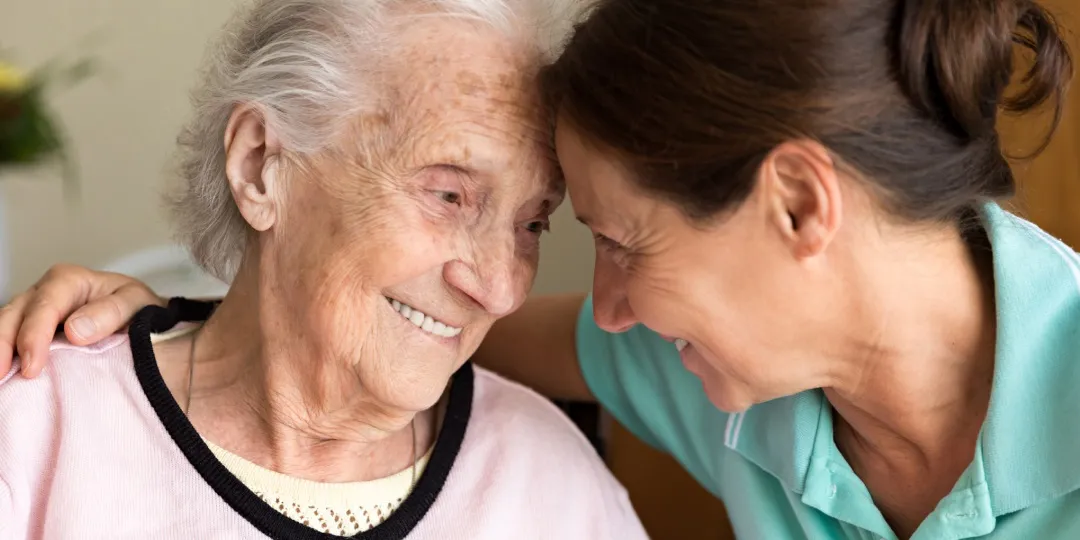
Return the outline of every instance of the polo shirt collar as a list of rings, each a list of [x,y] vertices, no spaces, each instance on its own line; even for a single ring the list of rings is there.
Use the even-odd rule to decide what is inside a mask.
[[[983,217],[993,247],[995,284],[998,320],[996,358],[989,412],[982,433],[987,482],[995,516],[1010,513],[1062,495],[1080,488],[1080,461],[1075,457],[1080,444],[1080,426],[1076,423],[1080,410],[1080,394],[1074,385],[1080,378],[1080,259],[1072,249],[1034,225],[1006,212],[991,203],[984,208]]]
[[[995,368],[989,412],[980,434],[979,454],[952,493],[970,497],[972,510],[988,506],[994,517],[1013,512],[1080,488],[1080,460],[1074,457],[1080,445],[1080,429],[1061,429],[1075,424],[1080,411],[1080,392],[1072,386],[1080,377],[1080,257],[1055,238],[990,202],[981,207],[980,217],[992,245],[998,323]],[[724,444],[770,474],[812,506],[826,505],[833,484],[824,485],[810,472],[826,471],[843,476],[846,465],[833,454],[831,409],[822,391],[814,390],[756,405],[743,413],[728,415],[724,429]],[[853,524],[879,531],[883,522],[858,523],[869,513],[853,507],[858,501],[847,500]],[[978,524],[978,528],[993,527],[992,522]],[[845,505],[833,505],[841,514]]]

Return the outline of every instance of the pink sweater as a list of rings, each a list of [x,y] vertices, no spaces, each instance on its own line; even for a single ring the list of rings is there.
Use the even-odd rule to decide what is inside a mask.
[[[161,380],[149,340],[150,331],[161,332],[187,316],[173,309],[147,308],[131,327],[130,336],[115,336],[91,347],[77,347],[59,340],[52,345],[49,366],[39,379],[27,380],[9,373],[0,378],[0,539],[193,539],[292,538],[336,539],[281,516],[251,493],[217,461],[184,416]],[[624,492],[585,439],[561,412],[533,391],[467,364],[453,379],[447,415],[431,458],[415,489],[388,520],[357,538],[468,540],[546,539],[631,540],[647,538]]]

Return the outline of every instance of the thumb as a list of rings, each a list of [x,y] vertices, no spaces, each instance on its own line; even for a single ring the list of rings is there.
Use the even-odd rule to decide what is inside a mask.
[[[140,285],[125,285],[109,295],[93,301],[75,311],[66,321],[64,331],[69,341],[78,345],[90,345],[124,329],[137,312],[148,304],[159,304],[162,300]]]

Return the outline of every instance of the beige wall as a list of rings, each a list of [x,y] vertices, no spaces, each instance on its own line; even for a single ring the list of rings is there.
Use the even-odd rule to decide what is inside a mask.
[[[227,16],[233,3],[229,0],[4,0],[0,22],[0,50],[15,55],[17,61],[31,67],[60,54],[88,52],[99,58],[104,72],[89,82],[56,97],[54,105],[67,127],[78,156],[82,198],[65,207],[60,181],[54,172],[7,172],[0,176],[0,190],[5,196],[12,290],[20,290],[33,282],[51,263],[63,261],[93,266],[105,264],[116,257],[169,240],[168,224],[159,210],[158,195],[174,136],[187,113],[187,95],[206,42]],[[572,221],[568,202],[560,211],[553,227],[555,232],[546,239],[537,292],[588,289],[591,280],[592,250],[588,232]],[[95,44],[89,47],[83,44],[90,38]]]

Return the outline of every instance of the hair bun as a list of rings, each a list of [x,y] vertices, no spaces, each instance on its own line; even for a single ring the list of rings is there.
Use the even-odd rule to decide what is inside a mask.
[[[1061,98],[1066,91],[1072,72],[1071,58],[1052,18],[1043,7],[1031,0],[901,0],[896,46],[896,54],[901,85],[915,105],[944,124],[965,140],[978,140],[994,134],[996,117],[999,107],[1016,112],[1026,112],[1053,98],[1057,101],[1054,122],[1055,128],[1061,115]],[[1034,52],[1034,62],[1023,78],[1024,88],[1016,96],[1003,96],[1013,74],[1013,44],[1018,44]]]

